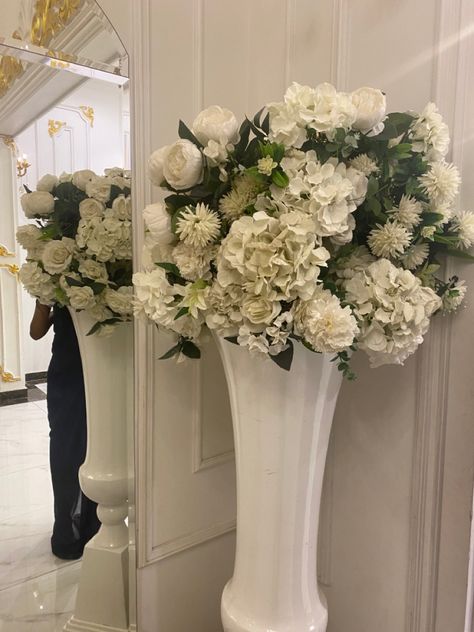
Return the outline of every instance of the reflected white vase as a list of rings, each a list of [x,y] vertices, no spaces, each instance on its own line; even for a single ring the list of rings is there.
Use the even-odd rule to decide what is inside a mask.
[[[331,426],[342,377],[335,362],[330,362],[332,356],[313,353],[296,343],[291,371],[285,371],[269,360],[252,357],[246,349],[216,337],[226,375],[230,396],[234,430],[237,476],[237,539],[235,564],[233,576],[224,589],[221,606],[222,621],[225,632],[326,632],[328,615],[324,597],[319,592],[317,580],[317,538],[323,478]]]
[[[129,474],[127,444],[127,425],[131,423],[133,368],[133,324],[129,322],[118,325],[109,337],[86,336],[95,322],[85,313],[70,310],[80,349],[84,378],[87,415],[87,449],[85,461],[79,472],[80,487],[86,496],[98,503],[97,514],[102,524],[100,530],[85,547],[74,614],[64,628],[70,631],[105,630],[121,632],[129,629],[128,604],[128,531],[125,521],[128,509]]]

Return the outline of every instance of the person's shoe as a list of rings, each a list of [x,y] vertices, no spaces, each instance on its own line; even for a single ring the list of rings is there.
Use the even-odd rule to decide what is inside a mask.
[[[67,560],[77,560],[81,558],[84,552],[80,551],[70,552],[60,552],[56,550],[52,549],[52,551],[53,555],[54,555],[60,559]]]

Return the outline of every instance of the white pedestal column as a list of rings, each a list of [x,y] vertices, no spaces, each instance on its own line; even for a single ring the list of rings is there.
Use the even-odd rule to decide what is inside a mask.
[[[221,339],[217,339],[229,387],[234,427],[237,475],[237,543],[234,575],[225,588],[222,599],[222,619],[225,632],[325,632],[328,617],[324,599],[318,592],[316,549],[323,475],[332,420],[341,382],[341,375],[330,356],[315,354],[296,344],[291,372],[286,372],[269,360],[252,357],[247,350]]]
[[[110,337],[86,336],[94,323],[85,313],[70,311],[77,334],[82,361],[86,396],[88,439],[86,458],[79,475],[81,488],[87,496],[98,503],[98,516],[102,524],[98,533],[85,547],[75,610],[73,616],[64,629],[70,631],[98,631],[121,632],[129,630],[128,602],[128,529],[124,521],[127,515],[128,484],[129,472],[127,456],[127,425],[130,421],[132,408],[133,352],[132,323],[122,323]]]

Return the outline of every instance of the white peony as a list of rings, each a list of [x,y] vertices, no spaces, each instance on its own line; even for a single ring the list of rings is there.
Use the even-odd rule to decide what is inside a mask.
[[[160,187],[164,181],[164,177],[163,172],[164,162],[168,153],[170,146],[166,146],[154,151],[151,155],[148,162],[148,175],[150,180],[155,186]]]
[[[353,128],[360,131],[365,134],[370,133],[369,135],[376,135],[382,132],[384,127],[383,121],[386,115],[386,97],[380,90],[368,87],[362,87],[352,93],[351,98],[357,112],[355,120],[353,124]]]
[[[171,216],[167,211],[164,203],[159,202],[146,206],[143,212],[143,216],[146,227],[157,244],[169,244],[174,240],[174,236],[171,230]]]
[[[235,143],[238,139],[238,134],[239,124],[233,112],[225,108],[215,105],[207,108],[200,112],[195,119],[192,126],[192,130],[197,139],[205,146],[211,141],[224,145],[231,143]]]
[[[42,217],[50,215],[54,210],[54,203],[55,205],[54,197],[48,191],[35,191],[33,192],[23,194],[21,198],[21,205],[26,217],[30,219],[41,215]]]
[[[32,224],[29,224],[18,227],[16,234],[16,240],[24,249],[29,250],[37,248],[39,244],[45,243],[40,241],[42,231],[37,227]]]
[[[115,290],[109,288],[105,290],[104,295],[107,306],[114,312],[122,316],[130,315],[132,311],[133,287],[131,286],[123,286]]]
[[[349,306],[343,308],[338,298],[329,291],[318,287],[310,300],[297,302],[294,312],[294,327],[295,333],[303,337],[315,351],[323,353],[336,353],[348,348],[353,344],[355,336],[360,332],[356,321]]]
[[[36,186],[36,191],[45,191],[51,193],[56,186],[58,185],[59,181],[56,176],[50,174],[46,174],[39,180]]]
[[[163,173],[166,180],[170,186],[177,190],[186,190],[193,187],[202,181],[203,171],[203,160],[201,152],[192,142],[182,139],[170,146],[164,158],[163,165]]]
[[[83,191],[86,191],[87,184],[91,181],[90,180],[96,177],[96,175],[93,171],[85,169],[87,170],[82,170],[75,172],[72,176],[72,184]]]
[[[112,204],[112,210],[114,215],[117,219],[124,220],[132,220],[132,207],[131,200],[130,196],[118,195],[114,200]]]
[[[76,242],[72,239],[64,237],[60,240],[54,240],[47,242],[42,253],[42,262],[45,270],[52,275],[59,274],[68,268],[72,260],[73,254],[76,247]]]
[[[80,287],[78,286],[71,286],[66,289],[66,293],[69,300],[69,303],[73,309],[78,310],[85,310],[90,308],[94,306],[95,301],[95,297],[92,288],[85,286]]]
[[[109,201],[111,192],[111,188],[112,184],[111,179],[101,176],[97,176],[95,175],[87,182],[85,191],[89,198],[94,198],[99,201],[105,204]]]
[[[79,213],[81,218],[87,220],[96,217],[101,217],[104,215],[105,205],[101,202],[93,198],[86,198],[80,202],[79,207]]]

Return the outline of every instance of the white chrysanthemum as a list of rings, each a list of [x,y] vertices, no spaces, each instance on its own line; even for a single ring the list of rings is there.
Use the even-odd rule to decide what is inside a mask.
[[[222,286],[237,285],[244,287],[246,291],[258,295],[264,293],[273,300],[293,300],[298,297],[306,299],[312,295],[314,284],[319,275],[321,265],[326,267],[330,254],[326,249],[319,246],[312,219],[302,213],[294,212],[283,214],[279,217],[271,217],[264,212],[259,211],[251,217],[245,216],[234,222],[228,235],[222,243],[217,256],[218,280]]]
[[[241,216],[244,212],[247,206],[253,202],[258,194],[260,189],[259,185],[254,179],[244,175],[240,175],[234,180],[232,188],[228,193],[221,198],[219,206],[219,210],[227,219],[234,220]]]
[[[421,215],[423,211],[423,207],[421,203],[413,197],[405,195],[403,195],[399,203],[398,209],[394,208],[391,212],[391,217],[399,223],[410,230],[419,224],[421,220]]]
[[[452,221],[452,229],[457,235],[460,244],[465,248],[470,248],[474,243],[474,213],[466,211],[467,212],[457,212]]]
[[[195,208],[188,206],[180,216],[177,223],[176,231],[183,242],[189,245],[202,248],[216,240],[220,232],[221,222],[217,214],[213,211],[204,203],[198,203]]]
[[[395,257],[403,253],[410,243],[411,233],[403,226],[397,222],[388,221],[383,225],[377,224],[375,229],[371,230],[368,239],[368,244],[373,254],[378,257]]]
[[[442,160],[448,152],[450,141],[448,126],[444,122],[435,104],[429,102],[423,111],[411,126],[410,135],[412,142],[413,151],[425,153],[429,161]]]
[[[423,226],[420,232],[422,237],[429,240],[433,241],[433,238],[436,231],[436,226],[433,225]]]
[[[310,300],[299,302],[294,312],[294,332],[301,336],[317,351],[323,353],[337,353],[351,346],[359,330],[356,320],[349,306],[343,308],[338,298],[329,291],[318,288]]]
[[[442,304],[443,311],[448,312],[452,312],[458,309],[462,303],[464,299],[467,289],[465,281],[457,281],[454,285],[449,288],[442,296]]]
[[[402,364],[408,356],[416,351],[428,329],[431,315],[441,307],[441,300],[431,288],[422,286],[421,281],[409,271],[395,266],[387,259],[380,259],[355,275],[345,285],[347,299],[354,307],[354,312],[360,328],[360,333],[357,338],[359,347],[369,355],[371,366],[376,367],[385,364]]]
[[[429,252],[429,245],[426,243],[413,244],[415,245],[410,246],[400,258],[401,261],[405,268],[412,270],[420,266],[425,261],[428,256]]]
[[[438,204],[451,203],[458,193],[461,180],[458,170],[455,165],[442,162],[432,163],[430,170],[418,179],[423,189],[433,203]]]
[[[378,172],[379,168],[376,161],[372,159],[365,153],[354,158],[350,161],[350,165],[355,169],[361,172],[368,177],[372,174]]]

